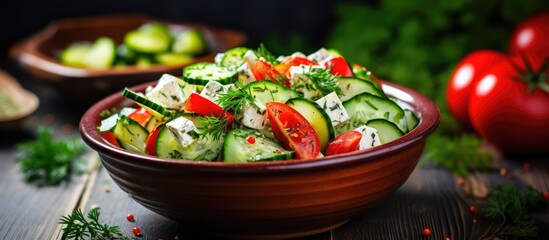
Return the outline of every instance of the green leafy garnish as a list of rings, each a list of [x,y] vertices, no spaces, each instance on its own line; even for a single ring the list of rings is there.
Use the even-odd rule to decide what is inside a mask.
[[[268,50],[267,49],[263,43],[260,43],[259,47],[257,48],[255,52],[258,58],[262,58],[261,57],[266,61],[270,63],[275,65],[278,64],[277,58]]]
[[[99,217],[100,213],[97,209],[93,209],[88,212],[87,219],[84,216],[81,210],[77,209],[70,214],[61,218],[59,224],[65,225],[63,229],[62,228],[63,233],[61,239],[136,239],[131,237],[126,237],[122,234],[119,226],[110,226],[106,224],[101,224],[99,221]]]
[[[515,187],[510,185],[499,185],[492,190],[486,199],[481,212],[487,217],[494,220],[501,220],[505,225],[499,234],[517,237],[532,237],[537,235],[538,231],[537,222],[528,213],[532,210],[540,205],[543,201],[543,195],[532,187],[528,187],[521,191]]]
[[[38,138],[35,140],[24,142],[17,145],[17,152],[16,159],[20,164],[20,171],[24,174],[27,181],[36,183],[40,185],[55,185],[59,183],[63,180],[68,180],[72,171],[79,174],[84,172],[84,168],[85,160],[79,156],[86,150],[83,142],[78,138],[67,138],[56,141],[54,139],[53,130],[46,127],[39,127],[37,131]]]
[[[325,95],[330,94],[328,93],[335,92],[339,95],[343,95],[342,91],[338,84],[339,78],[338,76],[335,76],[330,73],[330,69],[319,68],[309,67],[309,71],[304,74],[315,84],[316,88],[320,91]]]
[[[492,153],[480,151],[479,149],[483,143],[483,140],[473,134],[461,134],[455,137],[439,134],[434,134],[428,139],[425,150],[425,154],[422,157],[422,161],[431,161],[436,164],[443,167],[452,172],[462,176],[466,175],[472,170],[486,170],[491,168]]]
[[[228,119],[229,118],[223,118],[225,117],[220,118],[213,116],[209,116],[207,117],[200,117],[198,118],[200,122],[199,127],[197,128],[202,136],[212,136],[214,140],[218,140],[219,139],[226,134],[226,130]]]
[[[220,94],[220,98],[215,102],[218,104],[224,109],[228,111],[239,112],[247,102],[258,108],[255,103],[255,100],[251,93],[249,88],[245,88],[240,82],[235,83],[236,88],[242,90],[238,90],[231,88],[225,93]]]

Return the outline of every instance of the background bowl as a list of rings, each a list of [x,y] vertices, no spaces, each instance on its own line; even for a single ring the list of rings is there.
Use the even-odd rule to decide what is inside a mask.
[[[126,86],[132,86],[136,84],[145,82],[158,77],[163,73],[169,73],[177,76],[181,75],[181,70],[183,66],[196,62],[207,61],[212,61],[216,53],[241,45],[247,40],[243,33],[228,29],[217,28],[200,24],[163,21],[139,14],[121,14],[119,15],[109,15],[64,19],[52,22],[44,29],[32,36],[17,43],[10,48],[10,56],[18,61],[23,67],[27,69],[40,80],[53,85],[64,95],[75,102],[84,105],[90,105],[100,99]],[[133,66],[100,70],[77,68],[63,65],[56,59],[56,54],[70,44],[79,41],[92,41],[102,36],[110,36],[116,43],[121,43],[125,34],[129,31],[137,28],[148,21],[157,21],[165,23],[172,29],[197,28],[202,30],[209,44],[209,54],[196,58],[188,64],[175,66],[156,65],[146,68]]]
[[[297,160],[236,164],[196,161],[163,159],[129,152],[106,143],[96,129],[101,120],[100,115],[101,110],[131,105],[130,101],[124,99],[120,93],[112,95],[91,107],[83,116],[80,123],[80,132],[85,142],[99,153],[102,163],[118,186],[145,207],[157,213],[179,222],[184,226],[217,236],[242,239],[273,238],[287,238],[305,236],[333,229],[387,197],[404,183],[413,171],[423,150],[426,139],[437,127],[439,120],[438,108],[432,101],[412,90],[384,81],[383,88],[388,95],[394,97],[417,112],[421,122],[415,129],[395,141],[367,150],[310,160]],[[137,91],[143,91],[151,83],[132,87]]]

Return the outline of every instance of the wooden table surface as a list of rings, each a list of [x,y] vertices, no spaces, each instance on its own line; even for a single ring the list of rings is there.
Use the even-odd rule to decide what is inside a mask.
[[[144,235],[137,239],[213,239],[199,233],[194,233],[182,226],[141,206],[116,186],[106,171],[101,167],[96,154],[91,151],[86,155],[89,160],[90,171],[84,175],[73,176],[69,182],[64,182],[57,186],[39,187],[25,182],[17,164],[14,160],[15,146],[20,141],[32,139],[38,125],[47,125],[55,128],[57,137],[72,136],[79,136],[77,127],[79,119],[84,110],[69,104],[52,88],[34,79],[10,61],[0,59],[0,67],[13,75],[26,87],[39,95],[41,102],[39,109],[25,123],[22,130],[7,132],[0,132],[0,239],[60,239],[61,226],[57,223],[60,218],[79,207],[86,212],[93,207],[100,207],[100,219],[107,224],[120,226],[125,235],[132,236],[132,228],[139,225]],[[366,212],[355,217],[350,221],[337,229],[301,239],[312,240],[393,239],[476,239],[492,239],[502,229],[498,223],[484,218],[478,209],[482,206],[482,200],[493,187],[500,184],[511,184],[520,188],[530,185],[542,192],[549,192],[549,156],[538,156],[520,160],[514,160],[497,157],[493,171],[472,174],[464,178],[460,178],[443,169],[429,164],[416,168],[406,183],[388,198]],[[546,207],[533,214],[539,223],[539,235],[535,239],[549,239],[549,209]],[[422,235],[423,228],[428,228],[433,232],[428,238]],[[126,221],[126,216],[129,212],[135,216],[135,222]],[[499,173],[502,167],[512,174],[511,178]],[[522,167],[524,162],[530,163],[532,169],[525,171]],[[478,210],[472,214],[469,210],[469,206],[475,206]],[[457,184],[463,179],[463,185]]]

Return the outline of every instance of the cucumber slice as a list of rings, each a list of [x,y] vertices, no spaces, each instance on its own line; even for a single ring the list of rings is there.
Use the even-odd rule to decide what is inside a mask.
[[[86,67],[85,58],[91,48],[91,44],[90,43],[86,43],[80,42],[82,43],[75,43],[70,45],[61,52],[60,59],[61,63],[68,66],[84,68]]]
[[[385,97],[385,94],[373,84],[371,82],[357,78],[351,77],[341,77],[339,80],[339,86],[344,95],[339,96],[341,101],[344,102],[359,94],[366,92],[379,97]]]
[[[221,66],[232,68],[237,68],[244,63],[243,57],[246,52],[251,49],[244,47],[238,47],[227,50],[224,54],[223,57],[220,63]]]
[[[379,91],[383,92],[382,88],[381,87],[378,83],[372,76],[370,71],[363,67],[358,67],[360,68],[352,68],[353,73],[355,76],[356,77],[372,83]]]
[[[212,161],[216,159],[220,152],[223,144],[223,139],[215,139],[208,135],[204,136],[200,136],[192,143],[186,147],[179,145],[167,127],[163,127],[160,131],[158,135],[156,147],[156,153],[158,157],[167,158],[193,160],[201,160]],[[184,117],[192,121],[198,128],[200,123],[197,116],[189,114],[183,114]]]
[[[188,54],[170,53],[161,53],[154,56],[155,62],[157,62],[163,65],[172,66],[177,66],[184,65],[188,63],[192,62],[193,58],[192,56]]]
[[[87,68],[94,69],[106,69],[112,66],[115,60],[116,56],[116,45],[112,39],[107,37],[101,37],[95,41],[85,56],[84,61]]]
[[[172,46],[172,51],[176,53],[194,55],[198,55],[207,51],[207,42],[203,34],[200,30],[196,29],[189,29],[189,30],[181,32],[176,38]]]
[[[292,98],[300,97],[300,94],[293,90],[287,88],[277,83],[270,81],[256,81],[248,84],[242,88],[242,91],[248,91],[253,97],[256,101],[264,105],[268,102],[280,102],[284,103]]]
[[[139,29],[128,32],[125,36],[124,41],[127,47],[133,50],[144,53],[156,53],[165,52],[169,50],[171,45],[172,39],[171,34],[168,28],[164,24],[158,23],[149,23],[140,27]]]
[[[404,109],[404,112],[406,117],[408,129],[410,131],[414,129],[419,123],[419,120],[415,113],[412,110],[408,109]]]
[[[335,129],[338,133],[342,133],[346,131],[351,130],[365,124],[368,120],[372,119],[381,118],[386,119],[396,124],[402,132],[407,133],[407,124],[405,114],[402,108],[397,104],[389,99],[375,96],[368,93],[362,93],[343,103],[344,108],[346,109],[350,119],[347,123],[339,126]]]
[[[149,132],[142,126],[137,122],[130,118],[124,115],[120,115],[116,124],[113,130],[115,137],[122,147],[128,150],[141,153],[145,153],[145,145]]]
[[[384,144],[399,138],[403,136],[404,134],[398,127],[396,124],[385,119],[372,119],[368,121],[367,120],[366,125],[369,127],[375,128],[378,131],[379,137],[381,144]]]
[[[174,115],[174,111],[168,109],[159,104],[158,104],[135,92],[127,88],[124,88],[123,92],[122,90],[122,95],[127,98],[131,100],[133,100],[139,105],[142,107],[146,108],[152,115],[159,119],[162,119],[166,117],[171,117]]]
[[[186,66],[183,70],[183,79],[187,82],[193,84],[202,85],[206,85],[210,81],[215,81],[219,82],[224,85],[232,83],[237,80],[237,72],[232,69],[216,65],[210,62],[201,62]]]
[[[296,109],[299,113],[303,115],[315,130],[320,140],[321,146],[321,150],[323,153],[330,140],[335,137],[335,133],[330,119],[328,115],[316,102],[303,98],[292,98],[287,101],[286,104]]]
[[[261,161],[274,160],[281,160],[290,159],[295,157],[295,152],[285,150],[276,142],[266,137],[258,131],[256,130],[244,128],[237,128],[228,133],[223,145],[222,156],[224,162],[235,163],[240,163]],[[251,137],[253,140],[247,140]]]

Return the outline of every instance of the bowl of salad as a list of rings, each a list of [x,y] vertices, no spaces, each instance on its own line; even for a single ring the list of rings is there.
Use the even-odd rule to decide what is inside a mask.
[[[82,116],[80,130],[83,140],[98,153],[104,166],[118,186],[142,205],[191,229],[217,236],[242,239],[300,237],[334,229],[386,198],[403,184],[415,168],[428,137],[438,125],[439,113],[434,102],[413,90],[378,79],[366,69],[357,65],[350,67],[345,58],[333,50],[321,49],[311,54],[295,53],[289,56],[275,57],[262,45],[256,49],[237,47],[216,55],[214,62],[201,62],[184,67],[182,78],[164,73],[159,80],[127,88],[96,103]]]
[[[37,33],[14,44],[10,49],[10,56],[16,60],[39,80],[53,85],[65,96],[74,102],[86,106],[124,87],[146,82],[156,78],[163,73],[179,74],[183,66],[196,62],[212,61],[215,53],[244,44],[246,36],[238,31],[195,23],[167,21],[140,14],[114,14],[63,19],[56,20]]]

